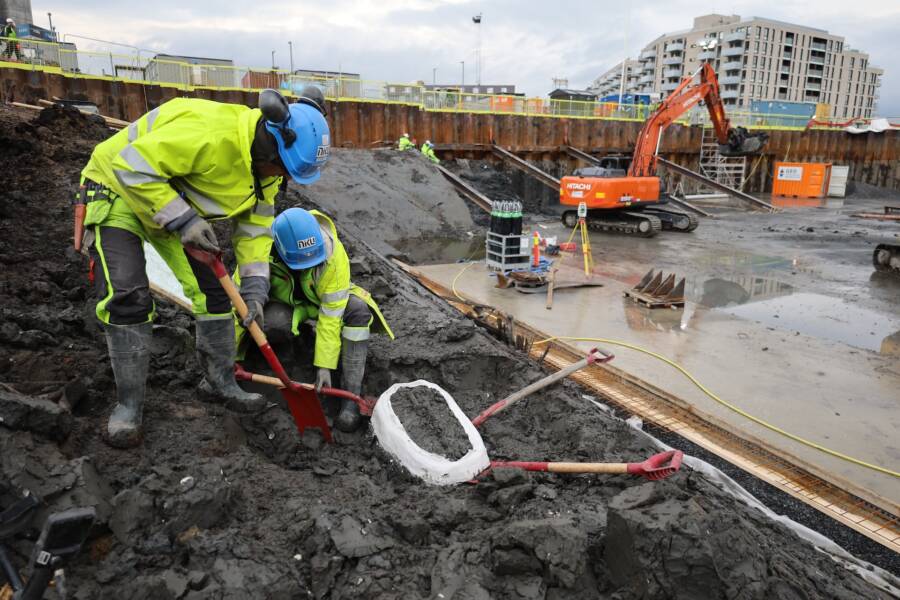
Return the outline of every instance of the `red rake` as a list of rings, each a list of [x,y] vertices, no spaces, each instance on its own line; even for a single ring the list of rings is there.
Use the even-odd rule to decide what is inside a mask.
[[[669,477],[679,470],[683,459],[683,452],[679,450],[671,450],[652,456],[641,463],[586,463],[552,462],[491,461],[491,468],[517,468],[529,471],[551,472],[558,473],[579,473],[628,474],[641,476],[649,480],[655,481]]]
[[[327,442],[332,442],[332,435],[314,387],[304,385],[291,381],[267,340],[265,335],[256,322],[251,322],[248,330],[274,373],[281,387],[281,392],[293,417],[298,430],[301,434],[307,429],[319,429]],[[241,318],[245,320],[249,311],[221,260],[220,254],[216,254],[185,245],[185,250],[190,256],[209,267],[214,273]]]

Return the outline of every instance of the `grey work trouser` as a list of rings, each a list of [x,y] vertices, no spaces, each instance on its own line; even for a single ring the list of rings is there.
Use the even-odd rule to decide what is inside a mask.
[[[293,310],[290,306],[276,301],[269,301],[264,308],[264,331],[267,337],[271,342],[280,344],[289,341],[293,336],[292,332]],[[372,320],[373,315],[370,308],[364,301],[351,293],[341,320],[345,327],[368,327]]]

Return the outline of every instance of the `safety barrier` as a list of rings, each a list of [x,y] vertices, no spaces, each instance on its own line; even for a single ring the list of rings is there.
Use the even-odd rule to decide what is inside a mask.
[[[225,61],[217,64],[196,64],[156,57],[144,50],[122,53],[79,50],[72,44],[0,37],[0,68],[15,68],[48,72],[66,76],[130,82],[176,88],[183,91],[204,90],[225,90],[256,91],[267,88],[277,89],[289,96],[297,96],[306,85],[317,85],[330,100],[404,104],[417,106],[427,111],[554,117],[561,118],[643,122],[659,104],[621,104],[614,102],[560,100],[512,95],[469,93],[451,87],[435,91],[420,84],[365,80],[339,74],[316,76],[276,69],[256,69],[233,65]],[[795,115],[767,114],[745,111],[728,111],[732,124],[761,129],[803,130],[807,128],[809,118]],[[677,123],[710,126],[706,108],[697,107]],[[839,129],[837,124],[813,124],[815,129]]]

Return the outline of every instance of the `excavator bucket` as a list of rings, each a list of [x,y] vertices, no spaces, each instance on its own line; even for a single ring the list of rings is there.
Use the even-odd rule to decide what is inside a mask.
[[[652,269],[631,289],[624,292],[625,296],[649,308],[673,308],[683,306],[684,302],[685,278],[678,280],[674,272],[665,277],[662,271],[657,272]]]
[[[719,144],[719,154],[723,156],[743,156],[753,154],[757,154],[768,141],[768,133],[763,132],[751,133],[744,127],[736,127],[728,131],[728,144]]]

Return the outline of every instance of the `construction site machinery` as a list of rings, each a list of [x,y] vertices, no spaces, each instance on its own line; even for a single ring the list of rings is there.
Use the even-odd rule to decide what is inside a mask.
[[[694,230],[699,224],[695,216],[666,207],[668,200],[657,173],[658,154],[662,133],[671,123],[701,102],[705,103],[717,138],[719,153],[724,156],[739,156],[758,153],[769,137],[766,133],[752,134],[743,127],[732,127],[725,113],[715,72],[708,63],[704,63],[697,73],[685,78],[648,119],[640,132],[631,161],[626,171],[621,163],[612,168],[604,166],[581,169],[561,180],[560,199],[562,205],[574,208],[563,213],[562,220],[570,228],[578,223],[576,208],[580,203],[586,203],[589,212],[588,227],[601,231],[612,231],[652,238],[662,229],[685,232]],[[694,82],[699,74],[699,83]]]

